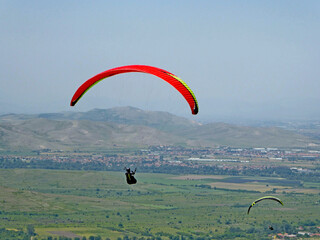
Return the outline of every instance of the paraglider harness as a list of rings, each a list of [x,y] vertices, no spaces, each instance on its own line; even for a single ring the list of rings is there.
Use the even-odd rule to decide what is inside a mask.
[[[130,168],[125,168],[126,172],[125,174],[126,176],[126,180],[128,184],[136,184],[137,182],[137,181],[133,175],[136,173],[136,167],[134,171],[131,171]]]

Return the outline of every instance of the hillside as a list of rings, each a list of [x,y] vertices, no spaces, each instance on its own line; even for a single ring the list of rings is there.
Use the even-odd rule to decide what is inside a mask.
[[[71,112],[30,115],[17,115],[13,114],[0,116],[0,151],[25,151],[45,149],[62,150],[76,150],[80,149],[94,151],[113,148],[122,148],[143,147],[151,145],[177,145],[201,147],[211,147],[219,145],[225,145],[239,147],[302,147],[319,145],[319,140],[299,134],[295,132],[273,127],[252,127],[240,126],[222,123],[212,123],[202,125],[196,122],[164,112],[152,112],[130,107],[102,110],[96,109],[88,112],[76,113]]]
[[[275,127],[258,127],[240,126],[223,123],[212,123],[199,126],[194,128],[190,130],[186,130],[180,133],[179,135],[191,140],[196,139],[208,144],[212,144],[225,145],[237,147],[301,147],[312,146],[314,143],[316,146],[319,141],[297,133],[293,131],[290,131]]]
[[[194,121],[171,114],[167,112],[151,111],[144,111],[140,109],[132,107],[116,107],[118,108],[104,109],[94,109],[90,111],[86,112],[73,112],[51,113],[36,114],[32,115],[20,114],[9,114],[0,116],[0,120],[23,120],[41,118],[53,120],[84,120],[106,122],[111,122],[119,124],[148,126],[154,128],[161,130],[168,131],[181,129],[185,129],[191,127],[199,126],[200,124]]]
[[[175,136],[168,133],[162,132],[156,129],[144,126],[118,124],[106,122],[96,122],[84,120],[53,120],[39,119],[22,120],[14,123],[0,123],[0,146],[1,150],[36,150],[43,149],[66,150],[76,150],[81,148],[83,150],[101,150],[105,148],[118,147],[138,147],[148,145],[169,145],[184,141],[181,137]]]

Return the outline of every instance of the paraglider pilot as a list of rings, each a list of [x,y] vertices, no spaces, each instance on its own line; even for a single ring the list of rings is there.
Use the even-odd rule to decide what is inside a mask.
[[[137,181],[133,175],[136,173],[136,169],[133,171],[130,170],[130,168],[126,168],[125,166],[126,174],[125,172],[126,178],[126,180],[128,184],[136,184],[137,182]]]

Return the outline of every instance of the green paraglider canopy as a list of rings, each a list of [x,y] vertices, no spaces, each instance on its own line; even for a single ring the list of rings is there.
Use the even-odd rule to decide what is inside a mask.
[[[271,196],[264,196],[266,197],[262,197],[256,200],[250,205],[248,209],[247,214],[249,214],[251,208],[257,203],[264,200],[272,200],[277,202],[281,204],[282,205],[284,205],[282,201],[279,199],[275,197]]]

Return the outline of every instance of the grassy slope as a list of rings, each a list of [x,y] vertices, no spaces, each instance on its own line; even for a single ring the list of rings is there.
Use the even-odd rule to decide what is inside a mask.
[[[70,121],[65,121],[42,119],[32,119],[20,121],[0,123],[0,146],[5,150],[21,150],[25,149],[36,150],[49,148],[59,150],[73,150],[81,148],[83,150],[89,149],[91,150],[111,148],[115,146],[122,147],[128,147],[132,146],[139,147],[147,145],[173,144],[176,142],[182,142],[183,138],[148,127],[129,125],[121,125],[113,123],[103,122],[92,122],[84,120],[80,121],[76,120]]]
[[[48,149],[61,150],[75,150],[79,149],[92,151],[109,149],[116,147],[120,148],[137,147],[141,147],[149,145],[181,145],[198,146],[202,147],[207,146],[225,145],[243,147],[305,147],[317,141],[295,133],[276,128],[261,128],[245,127],[223,124],[210,124],[188,129],[184,131],[179,130],[168,132],[146,126],[132,125],[124,125],[107,122],[96,122],[84,120],[59,120],[37,119],[0,122],[0,151],[19,151]]]

